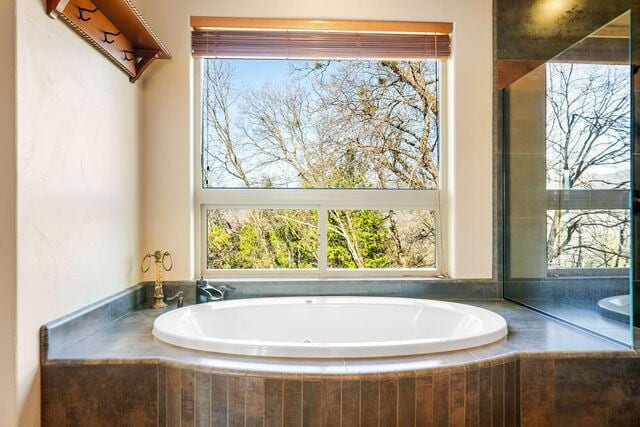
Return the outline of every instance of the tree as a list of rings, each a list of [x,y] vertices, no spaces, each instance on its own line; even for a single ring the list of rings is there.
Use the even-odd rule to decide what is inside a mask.
[[[630,135],[630,85],[627,65],[552,63],[547,65],[547,107],[546,124],[547,188],[566,189],[629,189]],[[556,268],[605,267],[618,267],[629,266],[629,212],[622,210],[569,210],[559,209],[548,212],[547,252],[549,265]]]
[[[259,88],[244,89],[236,86],[232,62],[208,60],[204,70],[203,135],[204,179],[207,186],[330,188],[438,188],[438,132],[437,69],[430,61],[342,61],[300,62],[292,65],[290,79],[283,85],[266,84]],[[407,212],[385,211],[339,211],[329,210],[329,250],[332,266],[349,268],[376,267],[418,267],[435,265],[435,219],[431,212],[417,212],[409,219]],[[277,232],[277,224],[269,217],[260,221],[250,216],[261,261],[255,253],[234,264],[256,267],[267,260],[269,265],[282,265],[277,249],[290,236]],[[229,233],[221,234],[224,225],[220,217],[212,217],[209,227],[211,258],[231,258],[242,242],[221,244],[233,240]],[[408,221],[414,223],[410,226],[401,223]]]

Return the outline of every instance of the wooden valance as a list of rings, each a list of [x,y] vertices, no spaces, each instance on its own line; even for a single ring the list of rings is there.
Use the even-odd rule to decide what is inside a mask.
[[[452,24],[446,23],[374,21],[313,21],[277,19],[221,18],[192,17],[192,48],[194,57],[236,58],[330,59],[445,59],[451,55],[451,42],[449,34],[452,29]]]

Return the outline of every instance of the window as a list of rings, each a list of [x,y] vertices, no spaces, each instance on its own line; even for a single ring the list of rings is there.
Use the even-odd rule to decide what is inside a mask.
[[[546,64],[546,173],[548,206],[557,208],[547,210],[547,248],[548,268],[555,269],[621,268],[630,266],[630,220],[628,191],[630,179],[630,81],[628,65],[560,62]]]
[[[196,135],[199,146],[196,176],[199,223],[197,236],[202,275],[231,277],[272,276],[339,277],[372,275],[397,276],[432,276],[441,273],[441,250],[438,193],[442,187],[441,171],[443,72],[448,45],[433,36],[406,34],[419,45],[420,56],[415,58],[414,45],[402,40],[402,34],[372,34],[370,40],[360,33],[301,33],[298,38],[276,30],[260,37],[254,32],[225,30],[224,34],[194,33],[194,52],[204,52],[196,59],[197,115]],[[357,58],[352,51],[361,51],[374,52],[376,57]],[[317,54],[319,46],[335,46],[326,53]],[[280,46],[295,39],[302,47]],[[440,45],[440,54],[425,55],[431,48],[438,52]]]

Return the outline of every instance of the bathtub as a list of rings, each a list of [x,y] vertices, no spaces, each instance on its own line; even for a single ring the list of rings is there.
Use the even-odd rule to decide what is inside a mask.
[[[351,358],[397,356],[453,351],[487,344],[501,339],[507,335],[507,323],[500,315],[484,309],[464,304],[431,300],[373,297],[282,297],[236,300],[203,304],[185,307],[162,314],[154,321],[153,334],[159,340],[181,347],[205,351],[240,355],[302,358]]]

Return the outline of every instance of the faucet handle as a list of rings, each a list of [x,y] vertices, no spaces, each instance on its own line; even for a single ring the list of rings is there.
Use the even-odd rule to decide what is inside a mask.
[[[164,298],[166,302],[171,302],[177,299],[177,307],[179,308],[183,307],[184,301],[184,291],[180,290],[179,290],[171,297]]]
[[[235,291],[236,288],[230,285],[222,285],[218,288],[224,292],[231,292]]]

